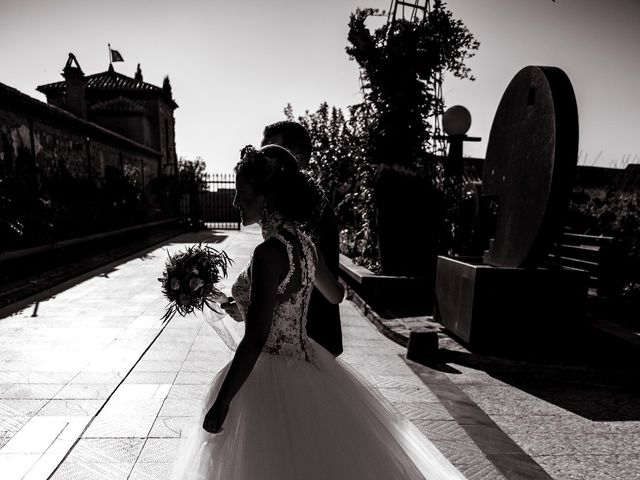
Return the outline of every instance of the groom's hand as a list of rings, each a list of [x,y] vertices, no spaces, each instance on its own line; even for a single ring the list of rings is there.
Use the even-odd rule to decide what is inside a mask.
[[[204,420],[203,425],[204,430],[212,434],[216,434],[222,431],[222,426],[226,417],[228,412],[229,406],[228,404],[221,404],[215,403],[210,409],[205,416]]]

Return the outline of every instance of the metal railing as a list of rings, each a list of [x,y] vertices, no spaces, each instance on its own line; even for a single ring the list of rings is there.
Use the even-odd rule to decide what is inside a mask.
[[[209,228],[228,229],[240,229],[240,218],[238,210],[233,205],[235,190],[235,174],[205,174],[199,184],[199,188],[182,196],[180,208],[181,217],[189,220],[192,225],[204,225]]]

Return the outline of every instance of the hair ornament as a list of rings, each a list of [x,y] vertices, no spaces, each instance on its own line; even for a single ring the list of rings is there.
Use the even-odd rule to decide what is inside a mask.
[[[251,156],[255,156],[258,152],[258,151],[254,146],[249,144],[249,145],[244,146],[241,150],[240,155],[241,159],[245,159],[247,157]]]

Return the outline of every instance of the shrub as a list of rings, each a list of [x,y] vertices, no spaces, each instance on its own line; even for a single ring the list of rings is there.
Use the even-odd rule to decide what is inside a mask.
[[[5,171],[0,179],[0,251],[26,248],[128,226],[146,221],[146,193],[139,188],[134,181],[117,168],[106,167],[104,176],[96,175],[75,177],[65,167],[65,162],[60,160],[57,167],[47,177],[36,171],[18,167],[13,171]],[[29,165],[29,153],[21,152],[17,158],[16,165]]]
[[[614,244],[612,250],[615,256],[616,269],[618,281],[617,289],[619,298],[625,302],[640,308],[640,192],[621,189],[615,186],[604,188],[577,189],[574,193],[570,208],[568,226],[572,232],[593,235],[612,236]]]
[[[404,184],[414,184],[415,178],[427,186],[423,204],[411,206],[418,211],[443,207],[452,187],[443,177],[443,159],[428,153],[434,151],[434,119],[442,114],[444,106],[438,85],[446,71],[460,78],[472,78],[465,62],[478,48],[479,44],[461,21],[455,20],[442,1],[435,0],[423,19],[407,20],[398,18],[371,32],[366,24],[368,18],[385,14],[375,9],[358,9],[350,17],[346,52],[360,67],[364,102],[350,107],[348,115],[324,102],[315,113],[307,112],[297,119],[310,131],[313,144],[313,156],[310,167],[326,192],[335,210],[341,230],[341,251],[350,256],[358,263],[378,272],[382,269],[379,251],[379,222],[394,216],[378,216],[380,209],[389,212],[391,205],[382,206],[384,199],[375,185],[377,180],[392,176]],[[451,240],[451,226],[441,226],[442,218],[452,221],[444,214],[429,212],[425,218],[429,221],[440,215],[437,225],[430,226],[439,248],[446,251]],[[293,120],[292,109],[288,105],[284,114]],[[390,166],[385,171],[380,165]]]

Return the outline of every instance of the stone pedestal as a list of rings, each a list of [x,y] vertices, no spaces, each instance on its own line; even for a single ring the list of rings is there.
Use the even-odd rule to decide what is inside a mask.
[[[515,350],[535,343],[536,348],[544,349],[546,339],[581,324],[585,316],[585,303],[587,292],[587,275],[582,271],[537,268],[531,269],[498,267],[482,264],[480,258],[476,263],[439,256],[436,277],[436,299],[435,318],[448,330],[475,351]]]
[[[402,312],[403,316],[431,315],[433,311],[435,284],[434,286],[435,276],[417,277],[378,275],[359,265],[354,264],[352,260],[344,255],[340,254],[340,275],[347,285],[352,288],[370,306],[379,314],[387,312]]]

